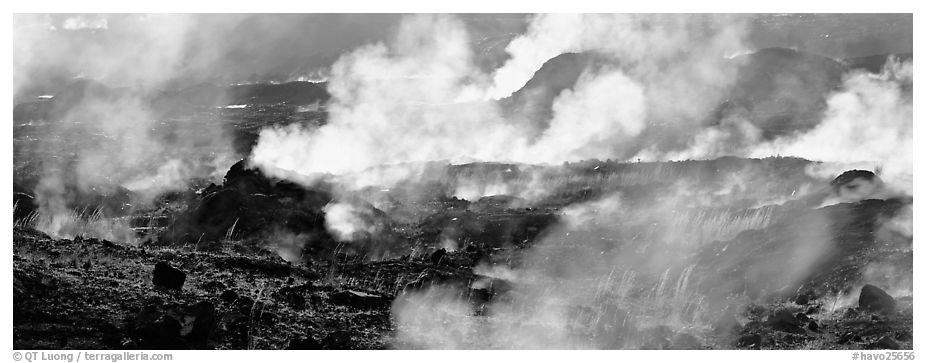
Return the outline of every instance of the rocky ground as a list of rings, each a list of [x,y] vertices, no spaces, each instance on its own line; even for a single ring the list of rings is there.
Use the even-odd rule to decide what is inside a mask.
[[[56,240],[32,230],[14,230],[14,349],[187,349],[390,349],[394,330],[390,315],[391,301],[404,290],[452,280],[464,285],[476,278],[469,269],[456,265],[456,260],[466,258],[466,252],[454,253],[441,261],[400,259],[370,263],[343,261],[337,269],[319,265],[293,265],[270,253],[258,256],[236,252],[202,252],[189,249],[127,247],[96,239]],[[877,290],[863,293],[857,305],[837,309],[811,295],[798,295],[794,300],[752,305],[745,311],[732,317],[728,325],[719,322],[716,330],[698,339],[669,331],[655,334],[643,349],[912,349],[912,298],[894,299]],[[179,276],[154,284],[158,263],[183,271]],[[470,290],[472,302],[492,298],[492,289]]]
[[[14,348],[23,349],[193,348],[198,349],[369,349],[416,348],[395,340],[397,327],[390,310],[397,297],[433,286],[455,286],[476,310],[511,290],[511,281],[476,274],[476,265],[517,266],[537,238],[559,218],[555,202],[567,197],[554,195],[543,208],[510,208],[511,198],[492,198],[475,203],[440,198],[422,203],[429,216],[411,224],[389,218],[389,238],[397,246],[387,250],[344,246],[325,234],[323,223],[308,224],[328,201],[328,196],[279,183],[266,184],[262,175],[233,167],[223,185],[206,187],[158,236],[135,246],[92,238],[53,238],[26,226],[14,227]],[[816,208],[786,203],[775,210],[775,222],[766,227],[740,232],[730,239],[706,244],[696,258],[695,277],[743,286],[730,291],[753,300],[743,309],[731,311],[695,334],[666,326],[636,329],[641,349],[912,349],[912,296],[891,296],[877,286],[852,289],[868,283],[886,288],[912,271],[910,239],[880,233],[881,224],[910,205],[910,198],[849,202]],[[762,261],[798,248],[794,231],[812,227],[824,215],[839,247],[816,261],[807,277],[771,290],[758,281],[774,284],[775,279],[750,280],[750,269],[764,273]],[[306,246],[300,258],[285,260],[260,227],[300,222],[304,233],[314,233],[316,245]],[[445,230],[466,244],[449,251],[439,244]],[[240,229],[233,239],[218,236],[227,222]],[[172,244],[171,239],[215,233],[215,237]],[[892,270],[879,275],[867,270],[866,266],[890,266]],[[276,211],[250,224],[240,220]],[[175,222],[198,218],[208,221],[198,224]],[[280,197],[269,201],[259,190]]]
[[[682,316],[706,305],[710,317],[686,316],[691,327],[640,323],[617,335],[633,344],[601,338],[596,329],[613,333],[623,310],[614,310],[612,302],[578,302],[568,307],[592,322],[580,328],[601,348],[686,349],[912,349],[912,236],[883,231],[912,204],[911,196],[866,196],[849,200],[831,200],[842,186],[877,177],[872,172],[852,171],[831,182],[807,171],[819,165],[799,158],[689,160],[676,162],[625,162],[588,160],[547,167],[494,163],[412,165],[418,181],[343,190],[352,181],[330,176],[309,188],[290,181],[270,179],[243,161],[224,168],[250,153],[262,129],[297,124],[313,129],[327,123],[325,83],[298,82],[226,86],[204,84],[150,95],[80,79],[55,91],[53,99],[32,99],[14,106],[14,257],[14,349],[64,348],[333,349],[421,348],[401,340],[392,305],[404,295],[449,285],[471,304],[472,314],[488,320],[486,306],[517,296],[518,284],[479,268],[523,269],[539,249],[550,269],[593,268],[612,270],[600,255],[631,264],[652,259],[654,250],[680,262],[676,267],[636,265],[639,285],[619,292],[639,306],[646,295],[688,285],[701,300],[680,299]],[[754,121],[764,137],[787,135],[813,127],[825,108],[827,98],[853,69],[881,70],[888,55],[836,60],[788,49],[769,48],[728,60],[729,67],[740,67],[729,97],[701,122],[713,126],[732,113]],[[194,165],[217,165],[185,183],[186,188],[143,199],[117,182],[100,181],[90,189],[75,175],[81,151],[112,143],[106,133],[69,116],[89,103],[123,98],[140,99],[159,122],[146,134]],[[603,62],[592,54],[564,54],[547,61],[524,88],[497,103],[503,114],[548,123],[556,94],[575,86],[586,67]],[[64,200],[74,228],[49,237],[40,222],[41,190],[52,185]],[[617,196],[622,213],[589,230],[561,230],[567,214]],[[347,239],[326,225],[333,206],[349,207],[366,228]],[[116,224],[136,238],[98,238]],[[155,159],[134,166],[147,176],[166,160]],[[370,175],[389,175],[402,165],[369,169]],[[52,171],[63,175],[50,185],[46,179]],[[229,140],[211,143],[218,130]],[[606,279],[595,272],[581,282]],[[180,142],[194,135],[192,148]],[[698,247],[693,251],[678,249],[681,244]],[[592,207],[591,216],[606,213]],[[551,281],[532,282],[547,288]]]
[[[247,255],[233,251],[219,252],[201,252],[190,249],[128,247],[94,239],[56,240],[34,231],[16,229],[15,233],[14,278],[14,332],[17,349],[44,348],[88,349],[125,348],[153,349],[158,348],[281,349],[289,347],[320,349],[373,349],[386,347],[390,328],[389,315],[392,287],[352,280],[343,273],[309,265],[293,266],[275,254]],[[411,263],[404,270],[424,269]],[[157,282],[158,272],[169,275]],[[157,264],[166,267],[165,271],[156,271]]]

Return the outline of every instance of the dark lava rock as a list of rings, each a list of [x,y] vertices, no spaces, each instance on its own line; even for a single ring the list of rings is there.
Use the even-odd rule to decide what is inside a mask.
[[[819,326],[817,322],[813,321],[810,321],[807,326],[808,329],[812,331],[816,332],[819,330]]]
[[[859,298],[859,309],[866,311],[880,313],[893,314],[896,309],[896,303],[892,297],[883,290],[872,285],[865,285],[862,289]]]
[[[435,270],[429,268],[422,271],[415,279],[415,280],[405,285],[403,289],[406,292],[415,291],[439,284],[444,283],[449,277],[442,275]]]
[[[334,331],[326,336],[323,340],[322,345],[324,349],[333,350],[343,350],[350,349],[351,336],[348,331]]]
[[[278,315],[271,312],[262,311],[264,312],[260,312],[258,318],[259,320],[268,324],[273,324],[279,321],[279,317]]]
[[[479,289],[469,289],[467,296],[469,301],[473,303],[484,304],[489,303],[495,296],[489,289],[481,288]]]
[[[447,253],[446,249],[442,248],[432,253],[429,257],[429,261],[433,264],[440,264],[447,254]]]
[[[741,347],[755,349],[760,349],[762,341],[762,337],[757,334],[752,334],[754,335],[749,335],[741,337],[737,342],[737,347]]]
[[[902,341],[910,341],[912,338],[912,334],[908,331],[904,330],[906,331],[901,331],[896,333],[895,336],[896,339]]]
[[[291,285],[283,287],[273,294],[275,300],[281,301],[289,305],[295,309],[301,309],[305,308],[307,302],[306,295],[310,294],[314,289],[314,285],[310,282],[298,285]]]
[[[857,332],[847,331],[848,332],[841,333],[837,335],[837,341],[836,339],[837,344],[849,344],[854,342],[858,342],[862,341],[862,339]]]
[[[244,159],[235,164],[229,169],[221,186],[211,185],[203,190],[199,197],[190,203],[187,209],[170,226],[163,236],[166,241],[210,241],[215,242],[230,238],[239,239],[271,231],[276,228],[286,230],[295,234],[305,233],[314,235],[318,239],[309,248],[319,248],[323,250],[334,249],[337,244],[325,228],[323,207],[331,201],[331,194],[323,190],[307,189],[291,182],[277,180],[266,175],[256,168],[250,168]]]
[[[862,178],[868,180],[874,180],[877,176],[873,172],[866,170],[860,170],[854,169],[845,172],[841,174],[829,183],[835,188],[838,188],[858,178]]]
[[[525,211],[509,210],[505,212],[478,214],[472,211],[448,210],[440,213],[433,214],[423,219],[419,226],[422,233],[421,238],[433,241],[440,241],[448,238],[457,241],[464,241],[486,248],[503,247],[507,245],[520,245],[535,240],[540,233],[556,223],[558,217],[552,212],[543,210]],[[465,254],[470,255],[470,251]]]
[[[800,322],[796,317],[786,310],[780,310],[769,316],[766,322],[771,329],[790,333],[801,334],[805,332],[803,328],[800,327]]]
[[[221,258],[215,261],[216,268],[231,269],[239,269],[281,278],[289,276],[293,268],[290,264],[278,256],[274,259],[258,258],[251,258],[243,256],[233,256]]]
[[[512,287],[510,283],[504,280],[495,278],[484,278],[475,281],[471,284],[468,293],[468,298],[471,302],[478,303],[486,303],[491,301],[496,297],[504,294],[512,290]]]
[[[337,305],[348,306],[361,309],[374,309],[388,307],[390,304],[389,300],[384,297],[380,296],[352,290],[343,290],[335,292],[330,295],[330,302]]]
[[[859,185],[857,181],[862,181],[872,183],[881,183],[880,178],[873,172],[866,170],[850,170],[841,174],[829,183],[836,195],[840,195],[853,192],[857,189]]]
[[[831,186],[835,195],[840,197],[848,201],[857,201],[874,198],[878,200],[877,195],[884,187],[883,181],[878,176],[871,172],[866,170],[849,170],[840,175],[831,182]]]
[[[225,291],[220,295],[220,299],[225,302],[230,303],[238,299],[238,293],[235,291],[230,289]]]
[[[142,349],[172,349],[207,348],[209,340],[217,326],[216,311],[213,304],[207,301],[203,301],[189,306],[176,306],[169,308],[163,307],[159,304],[151,304],[142,309],[130,322],[128,337],[135,346]]]
[[[255,308],[255,300],[247,296],[239,296],[237,300],[236,299],[236,304],[239,312],[243,315],[247,315],[251,314],[251,310]]]
[[[156,286],[168,289],[173,289],[180,290],[186,279],[186,274],[182,271],[173,267],[166,262],[160,261],[155,265],[152,282]]]
[[[226,289],[227,287],[225,284],[219,281],[210,281],[203,284],[203,288],[207,290],[218,291]]]
[[[804,293],[801,294],[800,294],[795,298],[794,302],[799,305],[806,305],[810,302],[810,298],[808,294]]]
[[[908,341],[913,338],[913,334],[906,330],[902,331],[900,331],[896,333],[893,337],[900,341],[904,342]]]
[[[900,345],[893,340],[889,337],[885,336],[875,342],[868,345],[867,346],[868,349],[880,349],[897,350],[901,349]]]
[[[767,308],[761,305],[753,304],[751,304],[746,307],[746,313],[750,315],[764,315],[768,310]]]
[[[209,338],[216,327],[216,311],[214,306],[211,302],[203,301],[192,305],[189,309],[189,313],[185,315],[183,328],[181,330],[181,334],[192,346],[199,347],[203,346],[207,343]]]
[[[240,307],[244,309],[251,309],[251,307],[255,304],[254,299],[251,298],[247,296],[239,296],[237,300],[239,307]]]
[[[804,313],[799,313],[795,315],[795,319],[801,324],[809,322],[811,319]]]
[[[854,308],[848,308],[843,314],[843,318],[851,319],[852,318],[858,317],[859,315],[858,309]]]
[[[110,241],[106,240],[103,240],[99,242],[104,248],[111,249],[121,249],[122,247]],[[95,239],[90,239],[91,241]]]
[[[136,340],[140,348],[147,349],[184,349],[186,345],[180,335],[180,331],[182,326],[178,320],[168,315],[162,315],[159,319],[149,324],[143,326],[136,331]]]
[[[318,350],[323,349],[323,345],[310,336],[299,338],[290,341],[286,349],[289,350]]]
[[[182,349],[187,346],[180,336],[180,332],[182,325],[178,319],[170,314],[166,313],[160,308],[160,304],[149,304],[143,308],[129,321],[127,338],[136,346],[142,349]]]

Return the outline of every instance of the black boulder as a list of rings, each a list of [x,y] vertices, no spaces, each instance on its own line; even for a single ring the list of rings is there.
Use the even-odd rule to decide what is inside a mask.
[[[152,281],[155,286],[162,287],[168,289],[180,290],[185,282],[186,274],[182,271],[172,266],[166,262],[160,261],[155,266]]]

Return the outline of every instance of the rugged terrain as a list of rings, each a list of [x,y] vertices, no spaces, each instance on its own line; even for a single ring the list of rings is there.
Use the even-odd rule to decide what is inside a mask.
[[[572,339],[565,348],[636,349],[912,349],[912,196],[882,187],[875,172],[852,170],[837,177],[820,175],[818,162],[789,157],[751,159],[734,157],[666,162],[634,162],[590,159],[553,166],[482,162],[455,164],[443,161],[381,166],[351,175],[325,175],[310,183],[272,178],[245,160],[263,127],[297,124],[313,128],[327,123],[325,83],[300,82],[226,86],[204,85],[145,94],[84,80],[65,85],[52,98],[20,103],[14,110],[14,287],[14,349],[108,349],[112,348],[273,349],[508,348],[530,347],[565,336]],[[812,128],[826,108],[826,95],[839,88],[842,77],[851,69],[879,70],[888,56],[837,60],[775,47],[726,60],[739,71],[728,97],[699,122],[711,126],[733,112],[754,121],[763,137],[772,138]],[[225,154],[214,170],[195,170],[198,177],[153,197],[102,178],[90,186],[80,182],[78,145],[104,145],[115,140],[109,129],[95,130],[70,117],[75,107],[100,101],[115,103],[142,100],[157,123],[141,135],[189,152],[177,157],[186,160],[211,160]],[[575,85],[585,68],[604,62],[593,54],[563,54],[548,61],[521,90],[497,103],[505,116],[532,123],[548,122],[556,94]],[[54,187],[66,209],[56,220],[42,215],[40,193]],[[217,145],[201,138],[180,146],[178,135],[208,134],[221,129],[232,145]],[[355,181],[382,175],[405,175],[399,183],[357,185]],[[134,166],[155,175],[158,159]],[[524,316],[563,318],[537,321]],[[521,339],[529,330],[543,333]]]
[[[320,209],[329,202],[324,193],[272,182],[257,172],[235,165],[221,186],[206,187],[158,236],[134,246],[93,238],[55,239],[23,225],[14,229],[14,338],[16,348],[85,348],[352,349],[414,348],[395,339],[397,326],[390,312],[395,298],[434,286],[456,286],[476,309],[517,290],[514,281],[478,274],[477,265],[519,267],[539,240],[551,238],[567,205],[596,199],[604,190],[553,193],[536,207],[512,207],[516,198],[481,198],[478,203],[439,196],[403,207],[409,220],[390,219],[388,238],[372,236],[369,242],[388,245],[376,249],[362,243],[340,243],[326,233],[322,222],[307,225],[305,217],[325,219]],[[882,225],[911,205],[907,199],[871,200],[813,208],[820,196],[811,196],[771,207],[770,222],[732,234],[729,240],[703,242],[691,258],[696,262],[692,276],[707,281],[723,281],[736,288],[704,283],[724,293],[717,301],[743,295],[751,302],[718,318],[693,319],[696,329],[649,325],[641,321],[628,330],[638,348],[711,349],[825,349],[910,348],[912,343],[912,296],[894,296],[896,308],[885,310],[860,308],[857,287],[868,282],[887,288],[905,285],[913,266],[909,239],[882,233]],[[615,190],[634,191],[627,201],[643,210],[667,187],[652,183],[622,185],[616,176],[649,169],[695,176],[705,171],[703,183],[711,183],[718,170],[744,170],[745,166],[767,170],[799,169],[808,162],[797,159],[725,159],[717,161],[668,164],[587,163],[574,166],[567,174],[610,173]],[[823,217],[837,247],[818,257],[800,280],[788,279],[788,266],[762,264],[782,254],[802,258],[800,229],[813,229]],[[294,258],[266,231],[295,224],[314,236]],[[154,266],[161,261],[184,272],[185,280],[178,290],[153,284]],[[630,240],[606,247],[576,245],[559,253],[563,263],[586,256],[574,248],[610,248],[619,252]],[[203,230],[207,236],[198,240],[169,237]],[[875,275],[864,271],[874,265],[891,267]],[[268,194],[243,192],[263,186]],[[491,171],[491,165],[462,166]],[[227,224],[238,232],[218,233]],[[448,232],[458,244],[447,246]],[[788,283],[763,277],[771,274]],[[227,199],[216,205],[215,198]]]

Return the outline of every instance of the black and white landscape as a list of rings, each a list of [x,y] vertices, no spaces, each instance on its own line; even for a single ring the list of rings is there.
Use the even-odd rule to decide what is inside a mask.
[[[117,15],[18,14],[13,17],[13,347],[21,349],[912,349],[913,16],[909,14],[780,14],[696,15],[566,14],[341,14]]]

